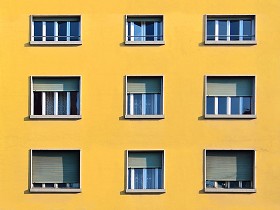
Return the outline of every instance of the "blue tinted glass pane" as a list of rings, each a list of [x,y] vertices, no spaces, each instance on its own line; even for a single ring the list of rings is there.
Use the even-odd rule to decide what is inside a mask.
[[[134,41],[142,41],[143,36],[142,35],[142,31],[141,22],[134,22]]]
[[[42,41],[42,21],[34,21],[34,41]]]
[[[127,114],[130,115],[130,94],[128,94],[127,97]]]
[[[54,22],[50,21],[47,21],[46,24],[46,41],[54,41]]]
[[[58,23],[58,41],[67,41],[67,22],[63,21],[59,22]]]
[[[227,40],[227,21],[225,20],[221,20],[218,22],[219,28],[219,35],[218,33],[219,37],[219,40]]]
[[[242,114],[252,114],[251,105],[251,97],[243,97],[243,103],[242,110]]]
[[[156,94],[157,100],[157,109],[155,114],[162,114],[162,111],[161,106],[162,108],[161,94]]]
[[[134,189],[143,189],[143,169],[134,169]]]
[[[162,189],[163,188],[162,181],[163,180],[162,175],[162,169],[160,168],[158,168],[158,189]]]
[[[131,168],[129,168],[128,171],[128,189],[131,189]]]
[[[134,94],[134,115],[142,115],[142,94]]]
[[[154,29],[154,22],[146,22],[146,32],[145,37],[146,35],[146,41],[154,41],[155,32]]]
[[[229,184],[229,188],[239,188],[239,181],[230,181]]]
[[[252,188],[251,183],[251,181],[242,181],[242,188]]]
[[[215,40],[215,20],[208,20],[207,23],[207,40]]]
[[[221,188],[227,188],[227,184],[226,183],[228,182],[224,181],[218,181],[217,184],[218,186],[216,187]]]
[[[147,189],[155,189],[155,183],[156,179],[155,174],[155,169],[153,168],[149,168],[145,170],[147,170],[147,181],[146,179],[147,183]]]
[[[239,40],[239,20],[231,20],[230,23],[230,40]]]
[[[163,33],[162,26],[162,22],[156,22],[157,26],[157,40],[159,41],[163,40]]]
[[[214,188],[215,186],[215,181],[210,180],[206,180],[206,188]]]
[[[127,41],[131,41],[131,22],[128,22],[128,31],[127,35],[128,37],[127,36]]]
[[[78,21],[71,21],[70,24],[70,41],[80,41],[80,22]]]
[[[206,113],[209,114],[215,114],[215,98],[213,97],[208,96],[206,99],[207,100],[206,107]]]
[[[146,94],[146,105],[145,103],[146,109],[146,114],[149,115],[153,115],[160,114],[160,94]]]
[[[240,114],[240,97],[231,97],[231,114],[235,115]]]
[[[243,40],[253,40],[255,39],[251,36],[253,35],[252,30],[252,20],[244,20],[243,23]]]
[[[218,97],[218,114],[227,114],[227,97]]]

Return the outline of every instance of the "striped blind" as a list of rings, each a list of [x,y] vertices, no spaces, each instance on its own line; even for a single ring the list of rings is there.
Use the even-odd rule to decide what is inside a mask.
[[[33,183],[80,183],[80,155],[79,151],[75,150],[71,151],[57,150],[32,150],[32,179]]]
[[[80,78],[78,77],[33,77],[33,91],[79,91],[79,84]]]
[[[222,77],[224,76],[214,77],[216,76],[210,77],[208,75],[207,80],[207,96],[252,96],[253,94],[253,77]]]
[[[128,168],[162,168],[162,152],[129,152],[128,155]]]
[[[254,151],[230,151],[214,150],[212,151],[206,151],[206,180],[227,181],[244,181],[253,180],[254,155]]]
[[[127,93],[161,93],[162,79],[161,77],[127,77]]]

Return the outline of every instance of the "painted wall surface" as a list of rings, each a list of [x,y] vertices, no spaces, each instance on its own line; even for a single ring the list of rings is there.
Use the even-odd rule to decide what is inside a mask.
[[[25,210],[29,209],[52,210],[169,210],[173,209],[218,210],[280,210],[280,193],[278,189],[280,182],[280,136],[279,121],[280,63],[280,12],[280,1],[243,0],[227,1],[223,0],[205,1],[178,0],[168,1],[149,0],[111,1],[67,0],[49,1],[25,0],[27,1],[2,0],[0,10],[0,37],[2,41],[0,49],[0,94],[2,99],[0,105],[1,125],[0,134],[0,210]],[[29,120],[30,98],[30,86],[29,81],[31,75],[82,75],[82,120]],[[256,193],[203,193],[203,150],[212,148],[241,149],[255,149],[257,162],[256,173]],[[30,164],[29,151],[35,148],[79,148],[82,152],[82,193],[29,193]],[[219,119],[206,120],[203,116],[204,104],[204,76],[213,74],[256,75],[256,108],[257,119]],[[157,120],[146,120],[124,119],[124,83],[125,75],[135,75],[164,74],[165,84],[164,93],[165,119]],[[125,153],[126,149],[165,149],[165,176],[166,194],[125,194]],[[222,46],[204,45],[204,14],[255,14],[257,21],[257,45]],[[80,14],[82,18],[82,46],[30,46],[30,15]],[[165,46],[124,46],[125,14],[164,14],[164,32]]]

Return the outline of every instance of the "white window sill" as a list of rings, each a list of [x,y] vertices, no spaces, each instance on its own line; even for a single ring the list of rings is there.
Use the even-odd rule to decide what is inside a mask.
[[[82,41],[30,41],[30,45],[82,45]]]
[[[205,40],[205,45],[255,45],[258,43],[254,40],[250,41],[251,40],[243,41],[209,41]]]
[[[128,119],[163,119],[166,117],[163,115],[125,115],[125,118]]]
[[[83,117],[80,115],[30,115],[30,119],[80,119]]]
[[[256,193],[256,189],[233,189],[217,188],[207,188],[203,190],[206,192],[222,193],[228,192],[229,193]]]
[[[71,188],[73,189],[65,188],[30,188],[30,192],[35,192],[50,193],[80,193],[81,191],[81,189]]]
[[[214,115],[206,114],[205,117],[207,119],[256,119],[256,115]]]
[[[167,191],[164,189],[126,189],[126,193],[137,193],[135,194],[140,193],[164,193]]]
[[[125,41],[125,44],[128,45],[163,45],[166,43],[163,41]]]

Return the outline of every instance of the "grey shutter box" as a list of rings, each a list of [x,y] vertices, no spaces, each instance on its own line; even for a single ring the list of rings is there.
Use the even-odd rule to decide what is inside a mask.
[[[208,75],[207,80],[207,96],[251,96],[253,95],[253,91],[254,81],[253,77],[209,77]]]
[[[128,77],[127,80],[127,92],[130,93],[161,93],[161,89],[162,79],[161,77]]]
[[[32,182],[35,183],[80,183],[80,152],[76,151],[52,150],[54,151],[46,150],[32,150]]]
[[[33,21],[80,21],[80,16],[33,16]]]
[[[162,152],[129,152],[128,155],[128,168],[162,168]]]
[[[253,180],[254,157],[254,151],[218,151],[212,150],[214,151],[206,151],[206,180],[223,181],[246,181]]]
[[[33,77],[33,91],[79,91],[79,81],[80,81],[79,77]]]

